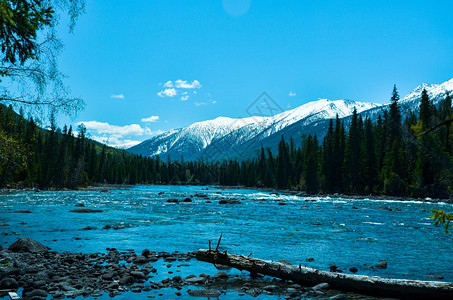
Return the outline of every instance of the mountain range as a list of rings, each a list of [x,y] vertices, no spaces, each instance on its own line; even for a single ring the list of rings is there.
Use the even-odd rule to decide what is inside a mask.
[[[273,115],[266,116],[250,113],[251,117],[243,118],[237,118],[219,117],[215,119],[195,123],[183,128],[171,130],[156,136],[128,149],[132,153],[152,157],[159,156],[166,159],[202,160],[213,161],[225,159],[234,159],[243,160],[256,157],[257,153],[261,146],[268,147],[274,152],[282,136],[286,139],[293,138],[296,145],[300,144],[303,135],[317,134],[318,138],[322,138],[327,130],[329,120],[338,116],[344,120],[346,125],[354,109],[364,117],[368,116],[373,120],[386,109],[388,105],[348,100],[334,100],[322,99],[307,103],[296,108]],[[399,101],[403,115],[409,112],[418,110],[422,90],[426,89],[434,104],[445,98],[446,92],[453,92],[453,78],[441,84],[422,84]],[[266,95],[265,95],[254,104],[262,114],[265,110],[260,108],[279,107]]]

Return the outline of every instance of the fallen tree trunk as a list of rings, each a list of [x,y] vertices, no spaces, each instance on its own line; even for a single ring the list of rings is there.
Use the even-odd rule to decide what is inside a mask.
[[[197,260],[229,266],[241,270],[245,270],[254,274],[258,273],[286,280],[290,280],[296,283],[314,285],[324,282],[328,283],[331,287],[338,290],[355,292],[375,296],[389,296],[408,299],[453,299],[453,283],[434,281],[427,281],[383,278],[376,276],[353,275],[334,272],[323,271],[305,267],[285,264],[283,263],[252,258],[246,256],[223,253],[218,251],[201,249],[196,252],[196,256]]]

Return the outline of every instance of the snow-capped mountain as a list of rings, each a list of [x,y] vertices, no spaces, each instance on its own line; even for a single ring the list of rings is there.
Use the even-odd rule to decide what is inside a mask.
[[[208,159],[223,158],[227,153],[220,149],[227,149],[239,148],[243,145],[257,142],[279,132],[283,129],[302,120],[306,120],[308,124],[317,120],[334,118],[338,114],[341,118],[352,114],[354,107],[359,112],[379,106],[378,104],[358,102],[350,100],[342,100],[332,101],[324,99],[308,103],[294,109],[269,117],[254,116],[246,118],[237,118],[219,117],[213,120],[198,122],[183,128],[171,130],[143,142],[129,149],[130,152],[147,156],[158,156],[165,157],[169,156],[173,159],[183,158],[189,160],[204,158]],[[233,152],[227,156],[235,156],[239,153]]]
[[[174,129],[156,136],[137,145],[129,149],[130,152],[146,156],[169,155],[175,159],[179,159],[181,156],[190,158],[195,154],[201,151],[211,144],[213,140],[218,139],[244,126],[262,121],[266,117],[236,119],[225,117],[218,117],[217,119],[198,122],[186,127],[178,129]]]
[[[293,138],[296,145],[300,143],[302,135],[315,134],[320,138],[325,134],[329,121],[337,115],[347,123],[355,107],[357,112],[374,120],[388,106],[373,103],[344,100],[332,101],[325,99],[310,102],[291,110],[286,111],[270,117],[261,117],[235,118],[219,117],[213,120],[198,122],[186,127],[169,131],[145,141],[129,149],[130,152],[147,156],[159,156],[163,158],[179,159],[182,157],[186,160],[217,160],[229,158],[242,159],[248,159],[256,156],[257,150],[262,146],[275,150],[282,136],[286,139]],[[400,100],[403,113],[418,110],[422,90],[426,89],[434,104],[445,98],[446,92],[453,93],[453,78],[441,84],[422,84]]]
[[[410,93],[401,99],[401,104],[404,104],[416,101],[418,103],[421,94],[424,88],[426,89],[431,100],[436,103],[442,99],[444,99],[447,91],[451,93],[453,90],[453,78],[441,84],[432,84],[424,83],[419,86]]]

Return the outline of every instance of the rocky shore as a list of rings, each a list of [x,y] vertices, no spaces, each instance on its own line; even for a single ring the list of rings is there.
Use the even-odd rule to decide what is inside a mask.
[[[107,249],[107,253],[92,253],[54,252],[40,243],[29,238],[23,238],[12,244],[8,249],[0,249],[0,288],[1,292],[16,291],[25,299],[42,300],[51,295],[53,299],[74,298],[78,296],[91,297],[97,297],[107,294],[112,297],[128,292],[139,293],[145,293],[157,290],[157,294],[148,294],[148,298],[163,296],[159,291],[166,291],[167,299],[169,292],[174,298],[183,297],[208,297],[215,298],[229,296],[233,298],[246,295],[255,297],[261,295],[277,295],[282,296],[286,299],[300,299],[306,297],[312,297],[322,299],[370,299],[369,297],[353,294],[345,294],[329,289],[328,283],[322,283],[312,287],[304,287],[300,285],[275,279],[263,279],[259,274],[253,278],[248,276],[230,275],[222,271],[212,274],[190,275],[183,278],[177,275],[171,278],[165,278],[160,281],[153,281],[153,277],[159,273],[160,266],[159,261],[171,264],[177,264],[179,268],[191,266],[187,263],[193,259],[196,254],[191,252],[181,253],[176,251],[172,253],[160,252],[155,252],[145,249],[139,254],[132,252],[120,252],[115,249]]]

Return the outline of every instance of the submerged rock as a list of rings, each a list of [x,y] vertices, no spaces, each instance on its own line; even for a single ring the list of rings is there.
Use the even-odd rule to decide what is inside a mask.
[[[227,279],[229,277],[227,273],[226,275],[226,273],[222,271],[223,272],[219,272],[214,275],[214,278],[217,279]]]
[[[241,202],[235,199],[224,199],[222,200],[221,200],[217,203],[222,204],[241,204]]]
[[[174,198],[170,198],[172,199],[169,199],[165,202],[170,203],[179,203],[179,200]]]
[[[377,207],[377,209],[382,210],[392,211],[392,209],[388,207],[384,206],[381,206]]]
[[[382,261],[378,263],[375,265],[375,267],[385,269],[387,268],[387,263],[386,261]]]
[[[80,208],[78,209],[74,209],[69,211],[69,212],[82,213],[89,213],[104,212],[101,210],[85,208]]]
[[[10,246],[9,250],[13,252],[25,252],[34,253],[47,252],[49,248],[40,243],[30,238],[21,238]]]
[[[94,230],[98,229],[95,227],[87,226],[81,229],[79,230]]]
[[[201,198],[207,198],[208,197],[207,194],[201,193],[197,193],[193,196]]]
[[[427,278],[439,280],[443,280],[444,278],[445,277],[440,274],[429,274],[425,276],[427,277]]]
[[[221,294],[221,292],[215,289],[210,289],[206,290],[189,290],[187,291],[190,296],[197,297],[205,297],[210,298],[208,297],[215,298],[216,298],[220,296]]]

